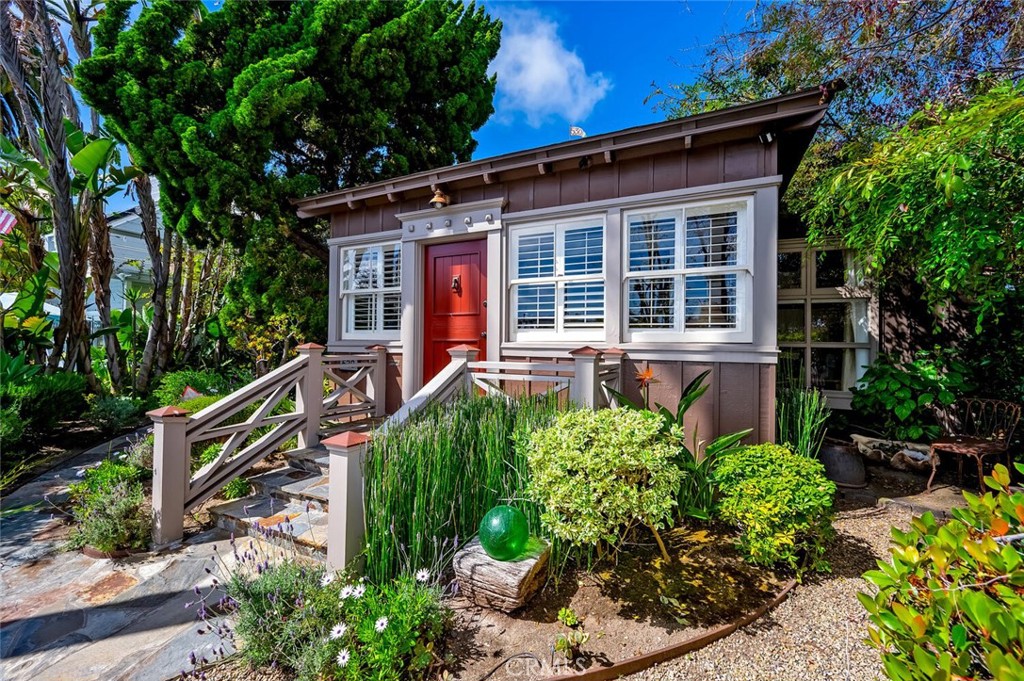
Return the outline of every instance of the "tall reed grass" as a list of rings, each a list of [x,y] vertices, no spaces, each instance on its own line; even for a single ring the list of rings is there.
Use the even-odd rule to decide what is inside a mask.
[[[777,391],[777,443],[787,445],[796,453],[809,458],[817,458],[821,446],[826,434],[828,420],[831,413],[826,397],[817,388],[805,389],[791,382],[782,384]]]
[[[533,535],[541,534],[539,509],[525,497],[528,470],[521,444],[537,429],[551,425],[560,409],[556,395],[510,400],[500,396],[461,398],[449,403],[431,405],[407,423],[375,435],[365,461],[366,555],[366,576],[378,584],[401,574],[424,568],[437,572],[447,571],[457,546],[474,535],[482,516],[495,505],[508,502],[526,513]]]

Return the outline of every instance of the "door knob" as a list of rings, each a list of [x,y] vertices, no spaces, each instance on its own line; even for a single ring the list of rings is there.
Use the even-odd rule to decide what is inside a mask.
[[[487,333],[488,332],[484,331],[480,333],[480,337],[482,338],[486,338],[487,337]]]

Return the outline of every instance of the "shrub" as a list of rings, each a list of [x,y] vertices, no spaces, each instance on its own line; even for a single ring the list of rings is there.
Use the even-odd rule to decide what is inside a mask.
[[[72,513],[77,525],[71,540],[72,546],[79,547],[87,545],[104,552],[111,552],[123,549],[144,549],[148,546],[151,523],[150,515],[145,508],[142,484],[136,481],[121,480],[111,485],[102,487],[83,496],[80,502],[74,506]]]
[[[104,459],[99,465],[84,470],[83,481],[70,484],[70,498],[76,502],[84,502],[88,496],[97,494],[122,482],[137,482],[141,477],[142,473],[141,469],[129,463],[122,462],[115,459]]]
[[[85,392],[86,388],[85,378],[77,374],[60,372],[50,375],[35,375],[20,384],[4,382],[0,384],[0,403],[6,408],[13,408],[24,423],[24,438],[30,440],[54,429],[60,421],[78,419],[86,408]]]
[[[25,422],[20,416],[16,406],[2,408],[4,409],[0,410],[0,448],[5,454],[9,455],[11,451],[16,451],[22,443],[25,427]]]
[[[822,571],[830,569],[823,557],[828,539],[832,537],[833,501],[836,485],[825,477],[824,467],[819,461],[795,454],[783,447],[771,443],[740,448],[724,453],[712,477],[720,495],[716,508],[717,516],[741,530],[738,547],[750,563],[761,565],[784,565],[800,573],[807,569]]]
[[[912,362],[898,363],[891,357],[883,355],[870,365],[862,378],[862,386],[853,388],[852,407],[858,414],[879,424],[885,436],[898,440],[934,439],[942,433],[931,410],[936,406],[948,406],[954,402],[958,393],[962,393],[968,389],[965,378],[966,367],[957,362],[944,362],[941,357],[933,358],[930,353],[920,352]]]
[[[993,490],[980,497],[964,492],[967,508],[952,510],[953,519],[941,526],[930,512],[913,520],[910,531],[903,533],[894,527],[890,562],[878,561],[879,570],[867,572],[864,577],[878,588],[876,595],[858,594],[870,617],[869,643],[880,650],[886,675],[895,681],[954,679],[1024,680],[1024,555],[1014,544],[1024,530],[1024,492],[1011,489],[1009,471],[1000,464],[984,482]]]
[[[153,391],[153,396],[160,406],[173,405],[182,403],[182,395],[187,387],[191,387],[205,396],[223,396],[231,391],[231,384],[226,378],[215,372],[207,370],[183,370],[164,374],[160,379],[158,386]]]
[[[439,590],[404,575],[382,586],[358,582],[353,584],[317,568],[286,561],[254,576],[236,571],[227,584],[228,595],[237,605],[236,634],[242,643],[242,655],[254,666],[279,665],[296,672],[300,681],[312,681],[316,679],[387,680],[431,678],[441,659],[436,649],[451,621],[450,612],[441,603]]]
[[[533,434],[527,453],[530,475],[528,495],[543,508],[541,521],[555,536],[573,543],[599,546],[602,541],[615,548],[636,522],[648,526],[661,544],[657,529],[669,523],[682,473],[673,461],[677,450],[661,436],[662,418],[652,412],[623,409],[575,410],[561,415],[555,425]]]
[[[106,434],[113,434],[138,424],[140,420],[142,405],[141,401],[132,397],[109,395],[90,396],[88,401],[89,405],[85,418],[102,432]]]
[[[516,445],[528,439],[528,434],[553,422],[558,411],[557,396],[515,400],[498,397],[464,397],[449,403],[430,405],[404,425],[375,433],[365,460],[366,572],[370,579],[380,584],[402,573],[429,566],[439,571],[447,567],[458,541],[474,535],[484,514],[498,503],[512,503],[527,515],[532,533],[540,532],[539,510],[525,498],[527,467],[523,449]],[[559,557],[557,545],[552,547],[552,563]]]
[[[130,441],[127,447],[122,453],[122,461],[127,464],[143,470],[152,470],[153,466],[154,444],[154,435],[151,433]]]

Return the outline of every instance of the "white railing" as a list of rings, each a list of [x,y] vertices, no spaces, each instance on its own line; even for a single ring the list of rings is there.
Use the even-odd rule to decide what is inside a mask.
[[[386,348],[376,345],[367,353],[323,357],[323,346],[308,344],[298,348],[299,356],[195,414],[179,407],[165,407],[149,413],[155,424],[153,501],[154,511],[154,540],[159,545],[179,540],[182,535],[184,514],[210,498],[227,483],[243,474],[294,436],[300,448],[316,446],[322,437],[349,428],[358,420],[385,414]],[[191,474],[192,453],[201,450],[202,443],[218,444],[220,448],[213,460]],[[288,406],[289,395],[293,400],[293,406]]]

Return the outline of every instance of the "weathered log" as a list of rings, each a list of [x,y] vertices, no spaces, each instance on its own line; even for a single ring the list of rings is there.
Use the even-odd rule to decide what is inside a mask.
[[[550,552],[550,545],[535,540],[535,546],[523,559],[512,561],[498,561],[487,555],[478,539],[474,539],[454,555],[454,568],[462,594],[479,606],[510,612],[525,605],[540,587],[543,582]]]

